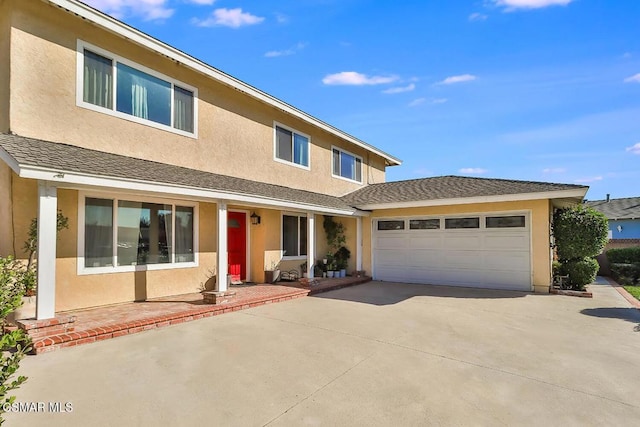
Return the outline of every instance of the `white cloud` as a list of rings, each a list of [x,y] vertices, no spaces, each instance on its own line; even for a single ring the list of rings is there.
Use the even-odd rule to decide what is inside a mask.
[[[633,154],[640,155],[640,142],[630,147],[627,147],[626,150],[627,152],[631,152]]]
[[[446,98],[434,98],[436,99],[432,99],[431,102],[433,104],[442,104],[447,102],[449,100]]]
[[[413,83],[410,84],[406,86],[390,88],[383,91],[382,92],[382,93],[389,94],[394,94],[413,91],[416,87],[417,86]]]
[[[259,24],[266,18],[243,12],[241,8],[230,9],[222,8],[213,11],[210,17],[202,20],[195,18],[191,21],[196,25],[202,27],[225,26],[233,28],[238,28],[243,26]]]
[[[487,173],[488,171],[487,169],[479,168],[462,168],[458,170],[459,173],[466,174],[478,174],[478,175]]]
[[[595,182],[603,180],[603,177],[601,176],[593,176],[595,177],[591,177],[576,179],[573,181],[576,183],[588,183]]]
[[[564,168],[546,168],[542,170],[543,175],[544,174],[557,174],[566,172],[566,169]]]
[[[408,106],[411,107],[416,107],[423,104],[426,100],[426,98],[417,98],[409,103]]]
[[[473,75],[469,74],[462,74],[464,75],[451,76],[444,79],[443,81],[439,82],[439,84],[447,85],[465,82],[473,81],[477,79],[477,77]]]
[[[487,15],[479,13],[476,12],[469,15],[468,20],[471,22],[483,21],[487,19],[488,17]]]
[[[298,43],[298,44],[290,48],[285,50],[275,51],[269,51],[264,54],[265,57],[274,57],[287,56],[292,55],[303,49],[306,45],[305,43]]]
[[[505,11],[513,11],[519,9],[536,9],[543,8],[551,6],[565,6],[569,4],[575,0],[493,0],[494,4],[505,8]]]
[[[217,0],[185,0],[189,3],[195,4],[198,5],[212,5]]]
[[[147,21],[156,20],[160,20],[170,18],[173,14],[175,10],[166,7],[168,0],[84,0],[84,2],[97,9],[118,19],[121,19],[127,16],[138,16]]]
[[[625,79],[624,80],[625,83],[640,83],[640,73],[638,73]]]
[[[363,85],[375,85],[391,83],[398,80],[398,76],[369,76],[356,72],[348,71],[328,75],[323,78],[322,81],[325,85],[354,85],[358,86]]]

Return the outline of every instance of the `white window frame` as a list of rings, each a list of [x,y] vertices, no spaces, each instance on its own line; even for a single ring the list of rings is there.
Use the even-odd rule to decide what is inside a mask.
[[[274,121],[273,124],[273,157],[274,161],[299,168],[305,170],[309,171],[311,168],[311,149],[312,143],[311,138],[308,134],[295,130],[295,129],[281,123]],[[297,134],[308,139],[308,166],[303,165],[296,163],[293,161],[288,161],[277,157],[277,126],[288,131],[292,132],[292,159],[294,155],[294,138],[293,134]]]
[[[283,226],[284,216],[292,216],[298,218],[298,232],[297,247],[299,251],[300,245],[300,232],[299,234],[300,226],[300,218],[302,217],[307,218],[307,214],[303,213],[295,212],[281,212],[280,231],[280,250],[284,252],[284,243],[283,234],[284,228]],[[285,253],[281,260],[306,260],[309,255],[288,255]],[[308,222],[306,227],[307,233],[307,243],[309,238],[308,233]]]
[[[79,39],[77,39],[77,48],[76,103],[78,107],[84,108],[155,128],[192,138],[197,138],[198,132],[198,89],[192,86],[122,57],[105,50]],[[116,97],[117,93],[117,64],[120,63],[165,81],[171,84],[171,109],[170,113],[171,117],[172,125],[166,125],[117,111]],[[84,101],[84,51],[85,49],[111,60],[112,64],[113,92],[112,109],[89,103]],[[191,91],[193,94],[193,114],[194,128],[193,132],[189,132],[173,127],[174,113],[174,86]]]
[[[190,201],[175,199],[168,199],[140,196],[139,195],[102,192],[90,192],[80,191],[78,199],[78,235],[77,258],[77,275],[83,275],[143,271],[191,268],[199,266],[199,203]],[[172,205],[172,243],[171,263],[117,266],[117,253],[118,201],[127,201],[153,203]],[[113,200],[113,266],[95,267],[85,267],[84,253],[85,247],[85,212],[86,198]],[[175,262],[175,222],[176,218],[175,211],[176,206],[192,207],[194,211],[193,231],[194,261],[190,262]]]
[[[364,179],[363,180],[364,174],[364,161],[362,157],[355,154],[337,146],[332,145],[331,150],[331,160],[330,164],[331,168],[331,173],[332,177],[347,181],[353,183],[362,184]],[[346,178],[340,175],[336,175],[334,172],[334,162],[333,151],[335,150],[347,154],[355,158],[360,160],[361,168],[360,174],[361,180],[359,181],[354,179]],[[339,156],[340,162],[340,172],[341,170],[341,156]]]

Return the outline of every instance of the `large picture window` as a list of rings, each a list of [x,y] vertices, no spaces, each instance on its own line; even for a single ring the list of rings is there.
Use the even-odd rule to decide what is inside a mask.
[[[290,257],[307,256],[307,218],[303,216],[283,215],[282,220],[282,238],[284,254],[285,257]]]
[[[82,105],[89,108],[100,107],[100,111],[105,111],[135,121],[190,135],[195,134],[195,104],[196,90],[161,74],[106,52],[96,47],[79,42],[79,61],[83,70],[79,73],[80,82],[78,95]]]
[[[84,268],[136,266],[141,265],[169,264],[195,262],[195,236],[194,223],[195,207],[170,204],[112,199],[93,198],[87,197],[84,203]]]
[[[309,137],[292,130],[276,125],[275,128],[275,157],[279,160],[292,163],[303,167],[308,168],[309,164]]]
[[[362,160],[361,158],[343,150],[334,147],[332,150],[332,175],[361,183],[362,181]]]

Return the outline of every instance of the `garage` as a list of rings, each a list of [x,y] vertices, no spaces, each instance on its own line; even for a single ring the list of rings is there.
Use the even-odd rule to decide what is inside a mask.
[[[527,291],[532,291],[530,214],[520,212],[510,212],[457,216],[416,216],[404,218],[379,218],[373,221],[373,275],[376,280],[426,284],[458,286]]]

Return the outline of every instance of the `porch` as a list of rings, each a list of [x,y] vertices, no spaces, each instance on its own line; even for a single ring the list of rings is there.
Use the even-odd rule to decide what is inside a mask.
[[[238,285],[230,287],[230,291],[235,293],[232,299],[220,304],[204,304],[202,294],[195,293],[151,299],[143,302],[137,302],[62,312],[58,312],[54,318],[42,320],[22,320],[17,322],[33,339],[33,353],[38,354],[59,349],[103,340],[222,314],[268,304],[280,302],[367,282],[372,279],[368,277],[346,277],[337,279],[318,279],[310,286],[297,282],[273,284]]]

